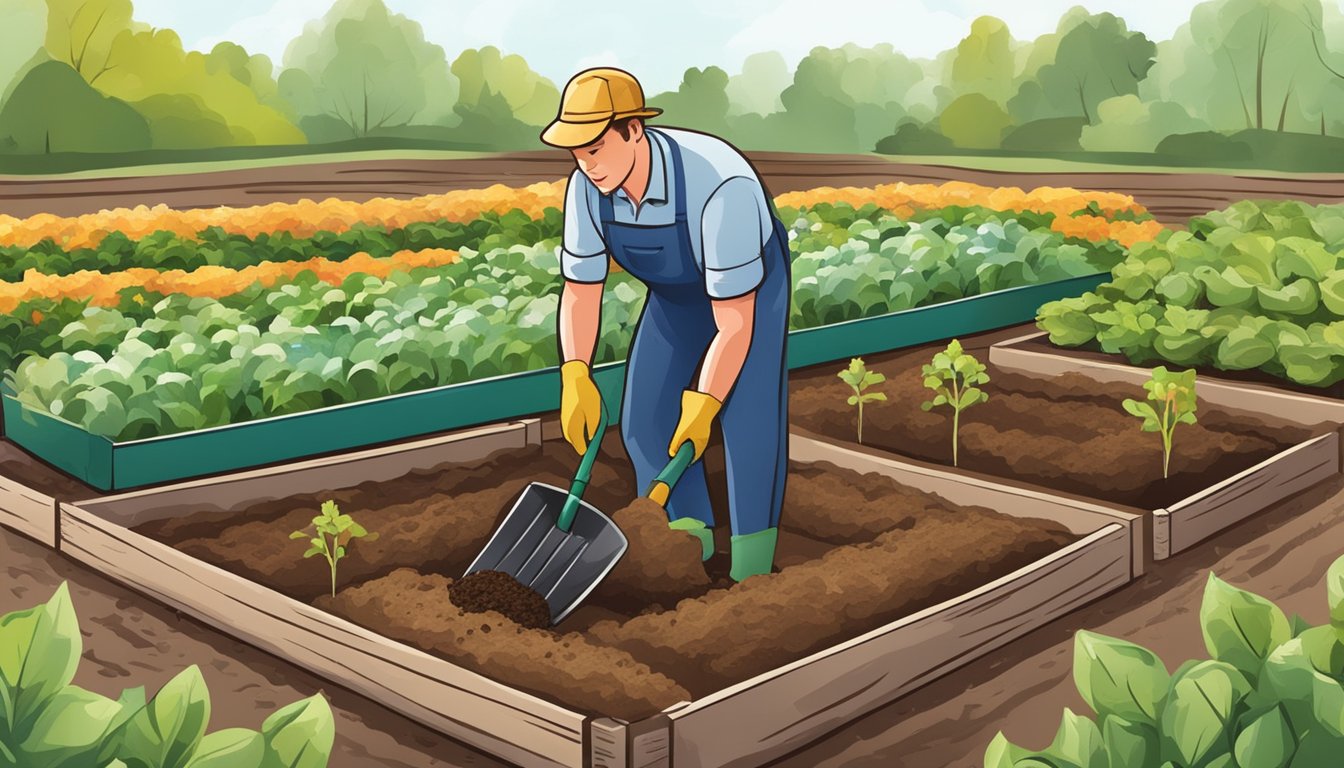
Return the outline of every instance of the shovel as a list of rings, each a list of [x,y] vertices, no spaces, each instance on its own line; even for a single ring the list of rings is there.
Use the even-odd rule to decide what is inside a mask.
[[[466,574],[488,570],[503,571],[545,597],[550,608],[552,625],[560,622],[582,601],[613,568],[626,551],[629,542],[614,522],[599,510],[582,501],[608,420],[603,408],[594,437],[583,456],[569,492],[544,483],[532,482],[526,487],[483,550],[468,568]],[[665,506],[669,492],[694,459],[694,446],[687,441],[651,485],[647,496]]]

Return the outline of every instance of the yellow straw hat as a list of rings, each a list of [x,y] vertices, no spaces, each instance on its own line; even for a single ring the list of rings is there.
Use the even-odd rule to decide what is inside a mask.
[[[613,121],[633,117],[648,118],[661,114],[663,110],[646,106],[642,89],[638,81],[629,73],[616,68],[594,68],[577,73],[565,87],[558,116],[541,134],[541,140],[549,145],[564,148],[581,147],[596,141]]]

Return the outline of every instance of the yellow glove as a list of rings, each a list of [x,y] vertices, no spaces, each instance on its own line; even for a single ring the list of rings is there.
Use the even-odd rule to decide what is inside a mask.
[[[594,437],[600,421],[601,405],[601,395],[590,374],[588,365],[580,360],[571,360],[561,366],[562,389],[560,415],[563,436],[581,456],[586,452],[590,438]]]
[[[684,390],[682,397],[682,404],[680,420],[674,432],[669,448],[669,456],[675,456],[681,445],[687,441],[691,441],[695,449],[694,459],[698,460],[704,452],[708,443],[714,418],[718,413],[722,405],[720,401],[709,395],[695,390]]]

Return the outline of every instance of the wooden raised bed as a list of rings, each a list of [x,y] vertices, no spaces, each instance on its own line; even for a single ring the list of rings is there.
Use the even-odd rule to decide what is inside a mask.
[[[475,747],[523,766],[621,767],[688,766],[754,766],[764,764],[1132,580],[1142,566],[1140,517],[980,484],[961,492],[941,478],[880,458],[800,438],[790,441],[796,460],[825,461],[861,472],[879,472],[916,489],[950,494],[1009,515],[1052,519],[1082,538],[988,584],[751,679],[636,722],[582,714],[505,685],[205,563],[133,530],[131,526],[185,512],[226,508],[239,503],[398,476],[412,470],[540,442],[541,424],[532,421],[468,431],[444,438],[82,502],[61,504],[60,546],[66,554],[162,602]]]
[[[1187,549],[1222,530],[1341,472],[1343,468],[1338,425],[1344,418],[1344,402],[1270,387],[1260,384],[1201,376],[1198,382],[1199,402],[1254,416],[1268,416],[1305,427],[1331,426],[1332,430],[1291,447],[1223,481],[1178,502],[1153,510],[1153,557],[1160,560]],[[1045,342],[1046,333],[1035,333],[992,345],[989,362],[1000,369],[1045,379],[1068,373],[1080,374],[1101,382],[1141,385],[1151,377],[1151,369],[1114,362],[1092,353],[1060,350]]]
[[[10,442],[0,439],[0,527],[8,528],[49,547],[56,547],[58,542],[58,501],[70,501],[97,496],[97,491],[67,476],[35,459]]]

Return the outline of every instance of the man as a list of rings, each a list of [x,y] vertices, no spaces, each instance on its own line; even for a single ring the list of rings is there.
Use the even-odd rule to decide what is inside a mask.
[[[599,330],[601,304],[609,257],[648,287],[648,296],[631,345],[621,413],[622,435],[641,489],[647,487],[684,442],[692,442],[697,460],[704,453],[716,415],[721,420],[732,528],[732,578],[738,581],[771,571],[787,468],[787,384],[785,349],[791,287],[787,234],[752,166],[734,147],[719,139],[692,131],[645,128],[644,120],[662,113],[645,105],[642,88],[633,76],[619,69],[601,68],[581,72],[566,85],[557,119],[541,134],[545,143],[570,150],[578,164],[567,189],[562,258],[563,290],[558,323],[563,357],[561,421],[565,437],[582,455],[597,426],[601,405],[589,368]],[[672,491],[666,506],[672,527],[698,536],[706,560],[713,552],[713,517],[702,462],[695,462]]]

